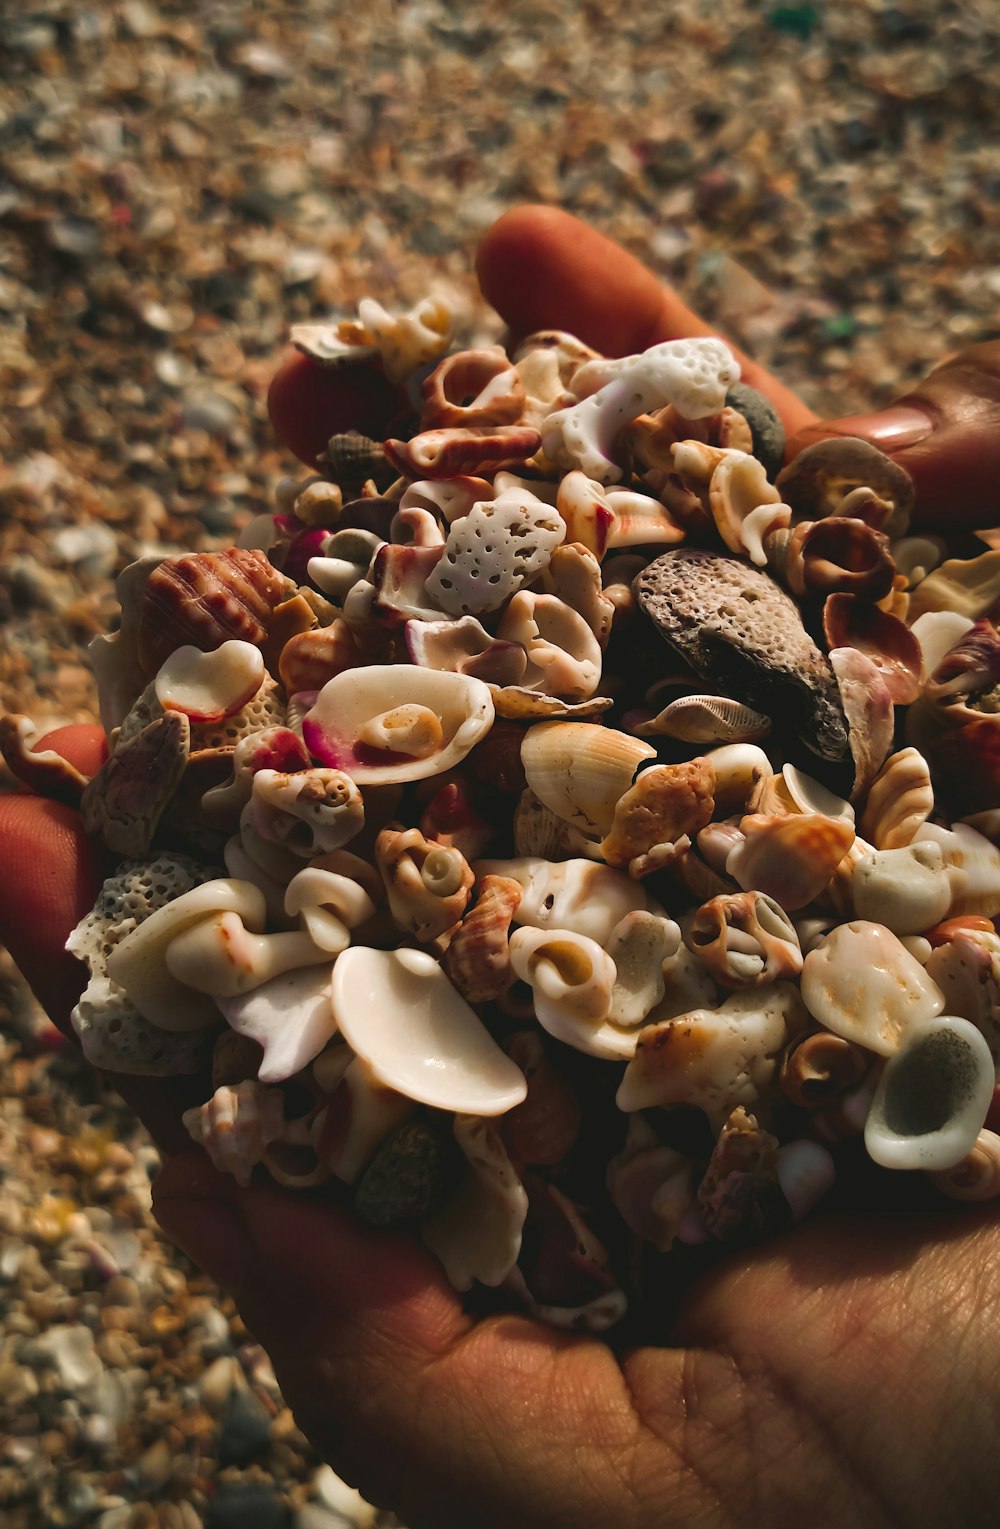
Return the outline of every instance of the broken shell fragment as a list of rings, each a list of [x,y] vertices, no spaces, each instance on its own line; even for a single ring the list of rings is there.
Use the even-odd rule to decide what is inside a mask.
[[[927,762],[916,748],[909,747],[893,754],[885,761],[869,789],[859,826],[862,836],[881,850],[897,849],[911,843],[934,807],[934,794]]]
[[[511,922],[522,897],[521,884],[512,878],[486,874],[481,879],[476,903],[466,914],[448,946],[444,959],[445,971],[460,994],[470,1003],[488,1002],[501,996],[515,980],[510,961],[508,934]]]
[[[632,876],[641,877],[660,868],[686,852],[693,836],[709,822],[714,809],[715,770],[709,759],[700,757],[677,765],[653,766],[641,773],[633,786],[618,799],[610,827],[601,842],[601,853],[610,865],[628,869]]]
[[[612,959],[596,942],[569,930],[521,927],[511,934],[509,945],[513,974],[531,986],[536,1016],[541,1027],[557,1039],[590,1055],[609,1058],[632,1055],[636,1038],[608,1019],[617,970]]]
[[[155,678],[154,691],[157,699],[165,711],[185,712],[193,722],[217,722],[238,712],[255,695],[264,679],[264,662],[259,647],[241,640],[228,640],[209,653],[190,646],[178,647],[162,664]]]
[[[309,767],[290,774],[274,769],[260,768],[253,775],[250,799],[240,821],[249,824],[260,838],[286,847],[302,858],[328,853],[343,846],[360,832],[364,824],[364,804],[360,790],[348,774],[338,769]]]
[[[728,989],[752,987],[797,976],[801,970],[803,957],[792,921],[774,899],[756,891],[747,891],[730,896],[719,896],[705,903],[697,910],[688,928],[687,943],[705,964],[716,981]]]
[[[891,850],[872,850],[860,856],[851,873],[850,894],[856,916],[863,920],[880,922],[898,936],[919,934],[941,921],[951,908],[953,894],[951,882],[940,846],[932,841],[919,841]]]
[[[331,966],[330,962],[284,972],[246,993],[219,998],[219,1007],[232,1032],[260,1045],[264,1049],[257,1076],[262,1083],[280,1083],[294,1076],[317,1057],[337,1031],[331,1004]]]
[[[793,1103],[804,1109],[823,1108],[858,1084],[870,1069],[873,1059],[872,1053],[851,1041],[825,1030],[820,1030],[806,1035],[791,1046],[782,1060],[779,1077],[782,1089]]]
[[[142,729],[118,744],[93,779],[82,789],[80,802],[84,832],[99,835],[110,850],[125,857],[140,859],[147,854],[160,821],[182,779],[190,753],[190,723],[185,713],[171,712],[156,717]]]
[[[928,1178],[934,1187],[951,1198],[969,1202],[981,1202],[1000,1196],[1000,1135],[984,1128],[979,1132],[975,1142],[968,1154],[952,1167],[928,1172]]]
[[[513,1270],[522,1245],[522,1232],[528,1208],[526,1192],[508,1156],[498,1129],[491,1120],[458,1114],[453,1125],[455,1140],[466,1158],[467,1168],[458,1190],[443,1208],[420,1225],[422,1239],[444,1266],[448,1279],[457,1291],[468,1291],[476,1281],[490,1287],[499,1286]]]
[[[657,914],[636,910],[620,920],[611,933],[607,945],[607,953],[614,963],[615,976],[608,1016],[614,1024],[626,1028],[640,1025],[664,996],[663,964],[680,946],[680,929],[674,921]]]
[[[574,931],[604,946],[617,923],[631,911],[659,911],[638,884],[626,875],[604,864],[579,858],[553,863],[536,856],[515,859],[477,861],[473,868],[478,876],[496,875],[513,879],[521,885],[523,894],[514,916],[516,923],[546,930],[557,929]]]
[[[981,1033],[964,1019],[944,1015],[915,1024],[883,1071],[868,1114],[864,1135],[866,1149],[874,1161],[887,1168],[941,1171],[955,1168],[973,1150],[994,1095],[995,1077],[993,1058]]]
[[[350,1045],[383,1084],[418,1102],[463,1114],[495,1116],[523,1101],[527,1091],[523,1075],[491,1038],[476,1015],[452,985],[436,960],[426,952],[403,948],[388,952],[354,945],[337,958],[333,971],[332,997],[335,1020]]]
[[[497,610],[525,583],[538,576],[567,532],[560,513],[530,492],[510,490],[490,500],[474,504],[466,516],[451,522],[444,553],[426,580],[428,594],[440,609],[454,615],[475,615]]]
[[[78,806],[89,779],[60,754],[53,750],[36,750],[31,746],[38,737],[38,729],[29,717],[18,714],[4,714],[0,719],[0,751],[11,773],[37,795],[64,802],[72,806]]]
[[[860,919],[837,926],[805,957],[800,984],[802,998],[813,1017],[828,1030],[885,1057],[894,1054],[914,1027],[942,1013],[945,997],[917,961],[886,926]]]
[[[869,600],[850,594],[837,593],[828,596],[823,609],[823,623],[828,649],[847,647],[858,649],[875,664],[882,676],[894,704],[908,705],[918,697],[922,678],[923,663],[920,645],[913,633],[904,623]]]
[[[280,1136],[284,1125],[284,1101],[280,1089],[263,1087],[257,1080],[247,1080],[232,1086],[220,1086],[205,1104],[184,1112],[182,1122],[194,1142],[203,1145],[217,1171],[230,1174],[243,1189],[249,1186],[253,1168],[263,1160],[267,1147]]]
[[[490,426],[516,424],[521,418],[526,399],[524,385],[517,371],[501,347],[484,348],[454,352],[444,358],[424,380],[421,386],[423,405],[421,428],[460,426],[480,428]]]
[[[775,487],[800,518],[818,519],[837,513],[846,496],[857,488],[869,488],[891,505],[893,510],[890,520],[880,528],[890,537],[900,537],[906,533],[915,496],[912,480],[903,468],[872,444],[856,437],[835,437],[814,444],[799,452],[777,476]]]
[[[561,698],[570,703],[585,701],[593,695],[601,678],[602,656],[599,642],[585,619],[558,597],[524,590],[511,597],[497,630],[498,639],[520,645],[527,661],[522,687]]]

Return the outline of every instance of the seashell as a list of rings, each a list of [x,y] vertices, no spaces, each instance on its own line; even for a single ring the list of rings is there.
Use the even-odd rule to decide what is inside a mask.
[[[883,1071],[866,1121],[864,1136],[867,1153],[876,1162],[887,1168],[939,1171],[955,1168],[973,1149],[993,1098],[995,1075],[993,1059],[982,1035],[973,1025],[958,1017],[942,1016],[915,1023]]]
[[[191,755],[195,756],[209,750],[232,750],[243,737],[286,723],[286,704],[278,684],[266,673],[259,689],[242,708],[218,722],[191,720]]]
[[[543,803],[529,788],[525,788],[518,800],[513,819],[514,846],[517,856],[535,856],[552,861],[557,861],[586,854],[595,847],[592,840],[587,840],[580,830],[576,829],[557,813]]]
[[[861,834],[880,850],[896,849],[910,844],[933,809],[934,795],[927,763],[916,748],[906,748],[892,755],[886,760],[869,789],[859,826]]]
[[[742,531],[743,524],[749,515],[763,505],[780,506],[781,496],[768,480],[763,464],[746,452],[729,450],[718,462],[711,475],[708,490],[709,507],[717,530],[730,551],[742,557],[748,550]],[[770,520],[771,525],[787,524],[792,512],[786,507],[782,515],[774,511]],[[680,467],[674,452],[675,462]]]
[[[714,1009],[720,1001],[721,995],[704,964],[682,943],[675,952],[664,960],[661,966],[661,974],[664,985],[664,994],[647,1016],[647,1023],[652,1024],[680,1017],[695,1009]]]
[[[275,726],[245,736],[237,743],[229,757],[231,773],[230,780],[206,790],[201,797],[202,810],[207,821],[216,826],[236,827],[242,810],[251,797],[255,772],[262,769],[280,770],[290,774],[310,767],[309,757],[300,738],[288,727]]]
[[[944,562],[917,585],[911,594],[910,614],[915,619],[929,612],[943,611],[957,613],[974,621],[988,615],[1000,601],[1000,550],[991,549],[971,559],[950,559]]]
[[[750,743],[734,744],[714,748],[705,756],[714,771],[715,781],[713,792],[718,813],[729,813],[746,809],[759,782],[772,774],[771,762],[762,748]]]
[[[635,730],[640,736],[649,737],[664,735],[695,743],[716,743],[757,742],[771,731],[771,718],[729,697],[696,694],[681,697],[670,703],[647,722],[638,725]]]
[[[359,790],[350,776],[340,770],[311,767],[291,774],[268,768],[259,769],[253,775],[251,796],[240,820],[248,822],[259,837],[287,848],[304,859],[339,848],[359,833],[364,824],[364,804]]]
[[[600,715],[614,705],[610,697],[592,696],[583,701],[573,702],[519,686],[491,687],[497,718],[516,721],[565,719],[579,721]]]
[[[751,813],[781,814],[817,814],[853,825],[855,820],[854,809],[849,802],[830,791],[808,774],[786,763],[779,773],[759,776],[747,800],[747,811]],[[710,757],[714,761],[717,756],[714,752]]]
[[[647,494],[625,489],[609,489],[605,499],[614,517],[607,531],[606,546],[608,550],[618,550],[632,547],[673,546],[684,540],[687,534],[687,527],[672,516],[669,510],[662,500]]]
[[[618,1026],[630,1028],[640,1025],[664,997],[663,963],[676,952],[680,944],[680,929],[674,921],[658,914],[637,910],[624,916],[613,929],[607,943],[607,953],[614,963],[616,973],[607,1017]]]
[[[190,752],[190,723],[185,713],[173,712],[157,717],[135,735],[118,742],[110,756],[81,793],[80,803],[84,833],[100,836],[111,851],[129,858],[140,859],[146,856],[162,815],[181,782]]]
[[[443,962],[445,972],[459,993],[471,1004],[488,1002],[496,999],[512,985],[514,977],[510,962],[508,935],[510,925],[522,897],[522,886],[512,878],[487,874],[480,879],[476,903],[465,915],[448,945]]]
[[[522,886],[523,896],[515,914],[516,923],[546,930],[568,930],[584,936],[600,945],[606,944],[616,924],[634,910],[658,911],[641,887],[625,875],[602,864],[578,858],[554,864],[534,856],[515,859],[478,861],[473,868],[479,878],[494,875],[512,878]]]
[[[420,421],[422,429],[457,426],[477,428],[516,424],[521,418],[526,398],[523,381],[501,346],[452,352],[441,360],[420,386],[424,405]]]
[[[986,930],[956,927],[956,920],[942,927],[948,931],[948,938],[931,950],[924,970],[943,992],[947,1011],[971,1022],[982,1032],[994,1056],[1000,1058],[1000,938],[989,923]]]
[[[350,1059],[346,1067],[337,1055],[332,1065],[328,1062],[329,1050],[318,1059],[312,1071],[323,1091],[329,1094],[325,1107],[321,1108],[313,1122],[310,1137],[317,1160],[323,1163],[329,1173],[348,1185],[356,1185],[381,1143],[400,1125],[414,1116],[416,1109],[414,1102],[380,1080],[365,1060],[353,1054],[347,1042],[338,1046]]]
[[[819,1143],[808,1139],[799,1139],[785,1144],[778,1149],[776,1164],[778,1183],[791,1212],[793,1221],[799,1220],[811,1210],[834,1185],[836,1174],[834,1159],[829,1151]]]
[[[334,957],[350,944],[350,931],[371,919],[376,913],[375,903],[361,884],[351,876],[313,864],[295,874],[288,883],[283,901],[284,912],[291,918],[298,917],[301,928],[320,949]],[[350,862],[356,862],[358,857],[344,856]]]
[[[247,1080],[233,1086],[227,1085],[217,1088],[211,1099],[201,1106],[183,1111],[182,1122],[194,1142],[203,1146],[217,1170],[232,1175],[238,1185],[244,1188],[249,1187],[253,1168],[261,1162],[268,1146],[280,1137],[284,1123],[284,1101],[281,1089],[265,1087],[255,1080]]]
[[[790,919],[773,899],[755,891],[745,891],[738,894],[713,898],[697,910],[688,929],[685,942],[706,966],[715,980],[727,989],[752,987],[797,976],[801,970],[803,959],[796,931]]]
[[[592,696],[600,680],[602,659],[600,645],[584,618],[558,597],[523,590],[510,599],[497,630],[499,640],[518,643],[526,653],[526,669],[523,688],[536,690],[573,702],[585,700]]]
[[[805,1109],[824,1108],[857,1085],[868,1072],[872,1062],[872,1054],[850,1040],[820,1029],[797,1040],[786,1052],[780,1067],[779,1081],[783,1091],[794,1104]]]
[[[854,437],[835,437],[814,444],[799,452],[777,476],[776,488],[800,518],[817,519],[837,513],[845,497],[855,489],[867,488],[893,506],[893,512],[881,529],[892,538],[905,535],[914,500],[914,487],[908,473],[893,460],[870,443]]]
[[[172,936],[164,953],[165,972],[181,986],[220,999],[244,993],[287,971],[319,963],[329,954],[326,941],[319,943],[304,930],[262,934],[247,930],[238,911],[228,910],[213,913]]]
[[[760,1128],[754,1117],[739,1107],[734,1109],[721,1128],[710,1160],[697,1191],[697,1200],[703,1223],[713,1239],[731,1244],[747,1245],[774,1234],[790,1220],[790,1211],[778,1181],[777,1166],[778,1139]]]
[[[928,1172],[927,1177],[934,1187],[951,1198],[969,1202],[982,1202],[1000,1196],[1000,1135],[984,1128],[979,1132],[975,1142],[968,1154],[952,1167]]]
[[[610,831],[619,799],[627,792],[642,761],[655,757],[655,749],[619,731],[585,722],[548,722],[531,727],[525,732],[520,753],[529,788],[543,803],[577,828],[592,834]]]
[[[292,325],[289,332],[290,343],[300,352],[318,364],[326,366],[345,366],[373,360],[379,355],[378,348],[356,321],[309,323]]]
[[[531,1313],[559,1326],[600,1330],[612,1320],[620,1320],[625,1308],[624,1293],[616,1289],[607,1251],[573,1200],[536,1174],[525,1174],[525,1186],[528,1192],[528,1214],[518,1270],[518,1284],[508,1281],[507,1289],[527,1300]],[[619,1299],[602,1307],[599,1303],[615,1296]]]
[[[601,483],[619,482],[623,471],[610,456],[614,439],[630,419],[672,402],[686,418],[697,419],[715,413],[723,406],[726,389],[738,379],[739,367],[732,354],[721,341],[713,338],[664,341],[635,356],[587,363],[592,379],[601,378],[601,385],[581,401],[547,415],[542,425],[542,443],[546,456],[560,468],[579,468]],[[575,391],[581,373],[577,373],[573,380]]]
[[[609,503],[607,494],[602,484],[591,479],[583,472],[572,471],[561,478],[558,487],[556,506],[565,524],[565,535],[568,542],[581,544],[600,560],[607,549],[609,532],[615,521],[616,513]]]
[[[438,963],[427,952],[401,948],[390,952],[352,945],[334,964],[332,996],[335,1019],[347,1041],[383,1084],[420,1103],[465,1114],[498,1115],[522,1102],[526,1095],[525,1079],[511,1061],[496,1045],[475,1014],[450,983]]]
[[[303,593],[299,593],[276,605],[265,639],[260,647],[268,673],[275,679],[280,678],[280,661],[286,645],[297,637],[311,631],[317,627],[319,620],[317,612]]]
[[[892,932],[879,923],[857,920],[837,926],[805,959],[800,980],[801,996],[811,1014],[826,1029],[885,1057],[895,1053],[915,1026],[940,1014],[944,1006],[944,995]]]
[[[786,911],[793,911],[804,906],[820,894],[854,841],[853,825],[816,814],[802,814],[795,816],[773,816],[754,814],[741,818],[740,827],[745,839],[731,850],[726,861],[726,872],[746,891],[756,890],[774,899]]]
[[[395,469],[410,479],[443,478],[491,473],[502,467],[523,462],[537,451],[542,442],[539,430],[523,424],[493,426],[482,429],[455,427],[424,430],[407,441],[388,439],[384,442],[386,456]]]
[[[638,576],[633,587],[640,605],[668,643],[711,688],[737,692],[745,703],[771,716],[785,716],[807,744],[824,758],[839,759],[846,753],[847,737],[839,694],[828,663],[805,631],[797,606],[767,575],[739,560],[696,549],[681,548],[659,556]]]
[[[428,580],[444,556],[445,547],[442,541],[435,545],[404,545],[385,543],[376,552],[370,575],[375,592],[372,599],[371,614],[375,619],[394,623],[411,619],[440,621],[441,610],[433,601],[427,588]]]
[[[260,688],[264,678],[264,662],[259,647],[241,640],[229,640],[208,653],[190,645],[177,648],[162,664],[154,679],[154,693],[163,710],[183,712],[194,722],[216,723],[239,712]]]
[[[912,621],[910,629],[921,649],[923,660],[923,674],[932,676],[946,655],[965,635],[975,624],[971,619],[956,612],[943,610],[928,612]]]
[[[952,902],[952,886],[940,846],[930,841],[919,841],[894,849],[872,850],[862,856],[854,867],[851,878],[850,893],[856,915],[862,920],[880,922],[898,936],[916,935],[936,924],[947,914]]]
[[[915,535],[901,538],[893,542],[892,553],[897,572],[905,576],[911,589],[931,572],[941,561],[947,551],[947,541],[941,536]]]
[[[579,1136],[582,1120],[581,1104],[567,1081],[552,1065],[540,1036],[533,1030],[520,1030],[507,1037],[503,1044],[508,1054],[524,1075],[527,1083],[527,1099],[503,1117],[499,1128],[505,1147],[516,1166],[555,1167],[563,1163],[573,1149]]]
[[[324,685],[302,723],[303,737],[312,756],[331,768],[343,769],[362,786],[428,778],[454,767],[486,734],[494,721],[494,706],[488,687],[471,676],[413,666],[373,665],[333,677]]]
[[[421,1238],[442,1264],[449,1282],[457,1291],[467,1291],[477,1282],[493,1288],[508,1278],[519,1254],[528,1205],[526,1193],[509,1158],[498,1130],[488,1119],[457,1115],[453,1123],[454,1136],[467,1161],[466,1172],[456,1193],[441,1210],[420,1224]]]
[[[553,595],[585,620],[601,648],[605,648],[610,637],[615,611],[615,604],[602,590],[601,569],[596,557],[583,546],[575,542],[556,547],[542,576],[543,586],[546,593]]]
[[[428,509],[448,525],[468,514],[477,502],[487,502],[496,496],[497,486],[484,478],[458,475],[447,479],[418,480],[407,485],[399,501],[399,514],[413,508]]]
[[[545,568],[555,547],[565,538],[565,526],[559,513],[532,494],[524,491],[510,491],[474,505],[467,515],[451,523],[443,557],[427,579],[427,594],[443,610],[455,616],[498,610],[524,583],[536,577]]]
[[[653,766],[641,773],[635,784],[619,798],[614,808],[612,822],[601,843],[601,852],[609,865],[628,869],[631,876],[641,877],[669,863],[689,848],[692,836],[708,823],[714,810],[715,771],[709,759],[701,757],[673,765]]]
[[[535,331],[521,339],[514,350],[512,358],[518,366],[529,358],[545,356],[552,360],[561,386],[568,388],[578,372],[592,361],[602,359],[597,351],[569,332],[555,329]]]
[[[306,565],[307,575],[326,596],[342,605],[356,585],[366,580],[379,549],[386,545],[381,537],[371,531],[344,527],[324,539],[322,553],[308,558]]]
[[[470,615],[457,619],[431,621],[415,620],[406,622],[405,639],[410,662],[426,667],[471,675],[488,683],[517,685],[523,677],[528,663],[524,650],[518,643],[502,641],[490,635],[476,617]]]
[[[29,717],[19,714],[4,714],[0,719],[0,751],[11,773],[37,795],[78,807],[89,779],[66,759],[52,749],[37,750],[31,746],[38,737],[38,729]]]
[[[232,911],[244,924],[263,931],[266,913],[263,895],[252,884],[220,878],[204,882],[161,906],[118,943],[108,957],[107,976],[125,990],[136,1009],[151,1022],[169,1031],[185,1031],[216,1023],[219,1013],[214,1003],[173,977],[166,965],[167,949],[180,934],[221,912]]]
[[[389,541],[394,544],[426,548],[445,545],[445,537],[438,516],[429,509],[410,506],[396,510],[391,522]]]
[[[595,941],[569,930],[522,927],[509,937],[509,953],[514,976],[531,985],[537,1022],[551,1035],[586,1054],[609,1058],[629,1056],[634,1049],[634,1036],[607,1020],[617,971],[612,959]]]
[[[264,640],[273,611],[286,595],[286,581],[262,552],[232,548],[225,551],[187,555],[164,559],[147,575],[136,622],[136,642],[139,661],[144,671],[152,676],[175,649],[190,644],[204,651],[212,651],[230,638],[258,645]]]
[[[913,633],[899,619],[884,612],[876,605],[848,594],[832,594],[825,601],[823,612],[824,633],[830,650],[848,646],[857,649],[873,662],[880,672],[894,704],[908,705],[917,698],[922,680],[923,661],[920,646]]]
[[[343,618],[338,617],[330,625],[293,635],[282,649],[279,661],[279,678],[289,696],[305,690],[319,690],[330,679],[347,670],[361,665],[365,660],[354,634]]]
[[[637,1049],[615,1097],[618,1108],[628,1113],[660,1105],[687,1104],[703,1109],[716,1133],[737,1105],[752,1109],[771,1087],[781,1054],[793,1034],[805,1025],[805,1011],[795,987],[782,983],[731,994],[717,1009],[697,1009],[677,1018],[651,1023],[639,1032]]]
[[[693,1176],[694,1160],[683,1153],[662,1144],[640,1114],[629,1116],[626,1142],[623,1150],[609,1161],[606,1176],[607,1187],[612,1202],[625,1224],[635,1236],[667,1253],[677,1240],[683,1219],[694,1202]]]
[[[136,649],[139,614],[146,583],[152,571],[163,560],[158,556],[147,556],[127,565],[116,578],[115,587],[121,610],[120,630],[110,635],[97,634],[88,645],[88,658],[96,679],[101,724],[109,736],[122,721],[146,683],[147,671],[141,666]],[[269,514],[268,523],[274,524]]]
[[[316,459],[318,465],[336,481],[328,488],[336,488],[341,484],[357,484],[373,479],[384,484],[392,475],[382,443],[355,431],[333,434]],[[308,525],[335,525],[339,517],[339,508],[335,516],[327,509],[321,518],[314,518],[310,512],[311,506],[302,506],[302,494],[294,502],[294,513]],[[335,495],[323,495],[323,502],[331,507],[335,500]]]
[[[249,992],[219,999],[219,1006],[232,1032],[264,1049],[255,1073],[262,1083],[280,1083],[297,1074],[320,1054],[336,1032],[331,1003],[331,962],[285,971]]]
[[[434,361],[448,349],[455,324],[455,313],[448,300],[437,297],[426,297],[402,315],[393,315],[374,299],[366,296],[358,303],[358,320],[364,341],[371,340],[377,347],[386,375],[391,382],[404,382],[417,367]]]
[[[383,1140],[357,1184],[352,1207],[364,1225],[387,1228],[422,1219],[438,1210],[454,1187],[456,1154],[451,1134],[437,1121],[420,1119],[404,1121]]]
[[[386,887],[390,911],[397,924],[420,941],[431,941],[460,921],[467,905],[474,880],[473,872],[459,850],[428,841],[418,828],[406,829],[395,823],[381,830],[376,841],[376,863]]]
[[[829,661],[835,675],[848,728],[848,738],[855,765],[855,776],[851,795],[852,801],[865,793],[884,762],[892,746],[894,734],[894,709],[889,688],[880,670],[870,658],[853,647],[831,649]]]
[[[940,844],[951,879],[953,895],[948,916],[956,917],[968,914],[982,914],[992,919],[1000,915],[1000,849],[967,824],[958,821],[949,829],[925,821],[917,831],[914,842],[933,840]]]
[[[792,529],[784,554],[784,578],[794,595],[825,597],[836,594],[851,595],[871,601],[883,600],[893,587],[895,568],[889,549],[887,537],[858,520],[837,515],[818,521],[802,521]]]

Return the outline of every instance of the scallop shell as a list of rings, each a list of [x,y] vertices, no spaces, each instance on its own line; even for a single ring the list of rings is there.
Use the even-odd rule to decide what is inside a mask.
[[[927,762],[916,748],[909,747],[893,754],[886,760],[869,789],[859,826],[860,833],[880,850],[898,848],[910,844],[934,808],[934,794]]]
[[[655,757],[655,749],[619,731],[583,722],[539,723],[525,733],[520,754],[529,787],[540,800],[568,822],[590,834],[609,832],[614,819],[616,805],[629,787],[642,761]]]
[[[745,838],[727,855],[726,872],[746,891],[756,890],[772,898],[787,912],[803,907],[821,893],[855,840],[853,825],[816,814],[802,814],[794,816],[769,816],[760,814],[744,817],[739,824]]]
[[[264,640],[272,612],[286,595],[286,581],[262,552],[232,548],[221,552],[193,554],[166,559],[150,572],[141,598],[136,637],[139,660],[146,674],[154,674],[169,655],[179,646],[190,645],[209,652],[231,638],[258,645]]]
[[[513,984],[514,977],[510,962],[508,936],[510,925],[523,895],[520,883],[507,877],[486,874],[480,881],[476,903],[465,915],[460,926],[450,941],[443,962],[445,971],[459,993],[471,1004],[494,1001]]]

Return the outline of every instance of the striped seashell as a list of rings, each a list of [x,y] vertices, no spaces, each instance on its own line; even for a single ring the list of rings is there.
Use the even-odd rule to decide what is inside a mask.
[[[644,737],[664,735],[695,743],[727,743],[756,742],[770,733],[772,723],[769,717],[730,697],[713,695],[691,695],[681,697],[671,703],[650,720],[637,726],[635,732]]]
[[[320,466],[326,470],[337,483],[362,483],[370,478],[384,486],[395,477],[395,470],[387,458],[382,442],[352,431],[333,435],[317,459]],[[300,518],[312,525],[307,516],[300,513],[298,499],[294,508]]]
[[[523,1030],[508,1036],[504,1042],[504,1049],[525,1076],[528,1085],[526,1100],[501,1118],[500,1133],[514,1166],[555,1167],[567,1158],[579,1137],[582,1114],[579,1101],[566,1079],[553,1067],[541,1038],[535,1030]]]
[[[279,676],[288,696],[301,691],[319,690],[330,678],[364,662],[361,650],[351,629],[343,619],[338,616],[331,625],[296,634],[283,647],[279,661]]]
[[[423,405],[421,424],[422,429],[458,427],[480,428],[515,424],[521,419],[527,397],[523,381],[502,347],[496,346],[455,352],[445,357],[424,380],[421,386]]]
[[[593,846],[578,829],[540,800],[530,788],[524,788],[515,810],[513,824],[515,854],[519,856],[538,856],[551,861],[563,860],[587,853],[587,845]]]
[[[904,847],[912,842],[934,807],[934,793],[927,761],[916,748],[908,747],[891,755],[885,762],[869,789],[866,802],[859,824],[860,835],[880,850]]]
[[[521,425],[507,425],[478,430],[459,427],[441,428],[423,431],[409,440],[387,439],[384,444],[387,458],[396,470],[412,480],[427,478],[447,478],[491,472],[507,464],[522,463],[537,452],[541,443],[540,431]]]
[[[777,1173],[778,1139],[760,1127],[755,1117],[738,1106],[723,1124],[705,1174],[698,1188],[697,1199],[703,1223],[714,1240],[740,1244],[752,1243],[779,1230],[788,1221],[789,1209],[779,1184]]]
[[[488,1002],[497,998],[512,985],[514,978],[510,962],[508,934],[511,922],[524,893],[520,883],[509,877],[487,874],[480,882],[478,898],[473,908],[466,913],[459,928],[450,941],[443,963],[445,971],[461,995],[470,1003]]]
[[[137,648],[140,664],[152,675],[175,648],[188,644],[210,652],[225,641],[234,638],[258,644],[264,639],[273,610],[286,596],[286,581],[261,551],[232,548],[219,552],[192,554],[166,559],[151,571],[143,591],[137,625]]]
[[[820,894],[830,881],[838,864],[850,849],[855,837],[853,825],[816,814],[777,816],[754,814],[743,818],[739,826],[745,837],[727,856],[726,871],[746,890],[755,890],[773,898],[786,911],[793,911],[804,906]]]
[[[138,859],[146,855],[162,815],[180,783],[189,757],[191,732],[188,716],[180,712],[171,712],[159,716],[118,746],[83,791],[80,802],[85,833],[99,835],[110,850],[120,855]]]

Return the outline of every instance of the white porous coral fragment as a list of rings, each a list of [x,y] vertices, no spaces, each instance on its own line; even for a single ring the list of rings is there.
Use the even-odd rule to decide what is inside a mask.
[[[442,610],[457,616],[498,610],[524,583],[536,577],[545,568],[553,551],[565,538],[566,525],[558,511],[526,490],[512,490],[499,494],[495,499],[474,504],[468,514],[451,523],[444,553],[426,579],[426,591]]]
[[[731,352],[720,339],[710,337],[665,341],[637,355],[589,364],[598,367],[604,382],[596,392],[569,407],[550,414],[542,424],[544,454],[560,467],[577,468],[603,484],[620,482],[624,470],[612,459],[611,448],[616,436],[632,419],[670,403],[688,419],[698,419],[721,411],[728,390],[739,378],[740,368]]]

